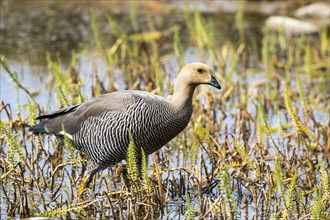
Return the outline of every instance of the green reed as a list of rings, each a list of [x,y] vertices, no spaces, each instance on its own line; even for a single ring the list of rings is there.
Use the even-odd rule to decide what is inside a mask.
[[[269,98],[271,94],[271,62],[270,58],[271,44],[269,41],[270,36],[271,36],[267,27],[264,27],[264,31],[263,29],[264,35],[262,41],[262,59],[264,67],[266,78],[266,93]]]
[[[104,48],[102,36],[100,28],[98,23],[97,20],[96,16],[95,11],[94,9],[90,9],[91,23],[92,30],[96,45],[97,50],[102,54],[103,54],[104,50]]]
[[[287,189],[285,194],[286,194],[284,198],[285,202],[285,208],[282,215],[281,219],[289,219],[290,215],[290,213],[294,210],[293,206],[294,206],[293,202],[295,190],[296,189],[297,173],[296,171],[295,171],[293,176]]]
[[[312,54],[310,42],[307,41],[307,43],[305,53],[304,68],[307,75],[310,80],[312,77]]]
[[[144,189],[145,190],[148,192],[150,192],[150,183],[147,167],[147,156],[144,151],[142,147],[141,150],[142,161],[141,168],[141,173]]]
[[[186,214],[186,218],[187,220],[191,220],[194,219],[193,213],[191,205],[191,199],[189,194],[187,193],[185,194],[187,207],[186,210],[187,208]]]
[[[245,42],[244,25],[244,2],[245,1],[241,0],[238,3],[238,7],[237,12],[235,17],[236,23],[236,27],[239,33],[240,38],[240,42]]]
[[[13,81],[15,84],[17,88],[22,90],[28,95],[31,100],[35,101],[34,96],[38,95],[38,92],[32,93],[29,90],[26,86],[22,85],[19,78],[17,72],[10,70],[9,66],[8,65],[4,55],[0,54],[0,64],[1,70],[4,70],[9,76]]]
[[[128,131],[129,137],[129,143],[127,151],[127,157],[128,173],[133,182],[136,183],[138,179],[138,172],[139,174],[138,167],[137,154],[136,150],[133,136],[130,130]]]
[[[258,107],[257,122],[257,126],[256,130],[257,140],[262,149],[263,147],[264,149],[265,136],[266,132],[265,131],[264,111],[261,102],[259,102]]]
[[[313,190],[315,194],[315,195],[312,206],[311,205],[311,209],[312,219],[315,220],[319,219],[323,219],[326,217],[325,214],[325,207],[322,199],[323,197],[322,192],[320,188],[320,186],[316,185],[315,186]]]
[[[184,66],[185,63],[184,58],[182,45],[180,40],[179,31],[180,30],[176,30],[174,33],[173,47],[174,51],[174,52],[176,56],[179,61],[180,66]]]
[[[137,14],[138,10],[137,2],[136,0],[132,0],[131,2],[130,0],[129,15],[132,26],[135,31],[138,31],[139,27],[138,18],[138,12]]]
[[[323,200],[325,202],[330,200],[330,188],[329,179],[329,175],[325,169],[324,164],[322,163],[319,164],[320,168],[321,178],[322,184]]]
[[[225,218],[232,219],[236,219],[238,214],[238,208],[236,199],[234,195],[233,194],[233,190],[231,186],[231,179],[227,168],[223,168],[225,169],[219,169],[219,174],[218,172],[219,180],[220,180],[219,187],[220,193],[223,199],[222,205],[224,205],[225,213],[224,219]]]
[[[11,130],[10,125],[5,123],[1,120],[0,121],[0,130],[3,135],[4,140],[8,143],[8,152],[7,159],[11,167],[15,167],[16,164],[21,161],[23,155],[22,154],[22,150],[19,143],[20,142],[18,134],[13,133]]]
[[[273,175],[275,186],[275,192],[276,190],[280,192],[281,197],[284,197],[284,187],[283,178],[284,174],[282,169],[280,161],[275,161],[274,164],[274,175]]]
[[[186,23],[190,32],[190,36],[193,42],[196,42],[197,46],[202,49],[208,48],[211,52],[213,50],[215,45],[214,34],[214,26],[212,21],[208,19],[208,22],[205,21],[200,12],[196,9],[192,11],[192,10],[187,7],[185,9],[185,15]]]
[[[324,56],[326,56],[329,51],[329,46],[328,35],[326,27],[325,29],[324,27],[321,31],[320,37],[321,47],[321,54]]]

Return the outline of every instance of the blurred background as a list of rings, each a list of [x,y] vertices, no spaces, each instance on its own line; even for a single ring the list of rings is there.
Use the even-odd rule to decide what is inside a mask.
[[[0,44],[1,54],[5,56],[9,66],[17,72],[20,81],[35,92],[46,91],[42,83],[52,81],[51,71],[48,67],[46,54],[54,60],[60,59],[63,68],[70,66],[73,52],[77,59],[76,66],[80,73],[84,75],[86,83],[91,82],[92,75],[98,72],[101,76],[101,80],[113,70],[108,64],[105,58],[107,51],[113,49],[114,54],[119,51],[123,44],[117,40],[125,37],[130,44],[134,44],[140,52],[155,43],[161,60],[160,65],[165,65],[168,72],[178,71],[180,65],[176,56],[176,48],[172,45],[176,35],[184,63],[200,60],[206,62],[209,56],[198,52],[198,47],[203,47],[202,43],[211,45],[216,49],[228,43],[237,48],[244,43],[244,47],[250,57],[246,60],[253,69],[261,63],[261,54],[263,31],[269,18],[275,15],[279,16],[268,23],[269,29],[280,31],[282,24],[281,17],[289,16],[298,19],[296,23],[288,20],[285,28],[288,33],[295,35],[302,33],[316,36],[322,28],[329,28],[329,2],[320,2],[304,0],[300,1],[238,1],[232,0],[214,1],[210,0],[202,1],[38,1],[28,1],[1,1],[0,28],[1,33]],[[1,71],[1,99],[7,102],[16,102],[19,98],[13,90],[15,86],[8,76]],[[54,97],[44,100],[45,93],[37,97],[37,100],[50,102]],[[132,56],[127,56],[120,62],[130,64]],[[311,8],[304,8],[311,3],[317,3]],[[128,87],[121,84],[121,90]],[[20,101],[24,103],[24,96]]]

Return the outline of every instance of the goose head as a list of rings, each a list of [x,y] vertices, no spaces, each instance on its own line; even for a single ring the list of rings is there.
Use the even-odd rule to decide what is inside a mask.
[[[212,86],[220,90],[221,86],[220,85],[212,73],[211,69],[208,65],[198,62],[194,62],[196,63],[191,63],[186,65],[182,68],[175,81],[174,86],[174,92],[172,98],[172,104],[178,106],[183,107],[188,104],[190,105],[195,88],[199,85],[203,84],[207,84]]]
[[[190,63],[184,66],[181,70],[177,78],[176,82],[182,86],[191,87],[194,89],[197,86],[201,84],[208,84],[218,89],[222,89],[220,85],[214,76],[210,67],[207,65],[203,63],[197,62],[193,62],[195,63]]]

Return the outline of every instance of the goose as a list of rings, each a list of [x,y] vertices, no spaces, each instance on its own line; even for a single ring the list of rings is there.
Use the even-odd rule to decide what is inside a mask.
[[[53,134],[58,136],[62,136],[66,135],[71,141],[75,148],[83,152],[87,159],[87,166],[77,195],[81,195],[86,187],[88,187],[95,174],[99,171],[126,159],[130,136],[133,137],[138,164],[141,164],[141,150],[142,148],[147,156],[158,150],[181,132],[189,123],[193,110],[192,100],[194,91],[197,86],[203,84],[208,84],[220,90],[221,86],[213,75],[210,67],[204,63],[194,62],[186,65],[182,68],[175,81],[173,93],[171,98],[165,98],[145,91],[129,90],[113,92],[101,95],[83,103],[79,104],[37,117],[40,123],[28,129],[34,134]]]

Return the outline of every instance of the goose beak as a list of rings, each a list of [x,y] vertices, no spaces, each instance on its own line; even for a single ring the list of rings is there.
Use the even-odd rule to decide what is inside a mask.
[[[208,84],[220,90],[221,88],[220,84],[218,82],[214,76],[212,74],[211,76],[211,80]]]

